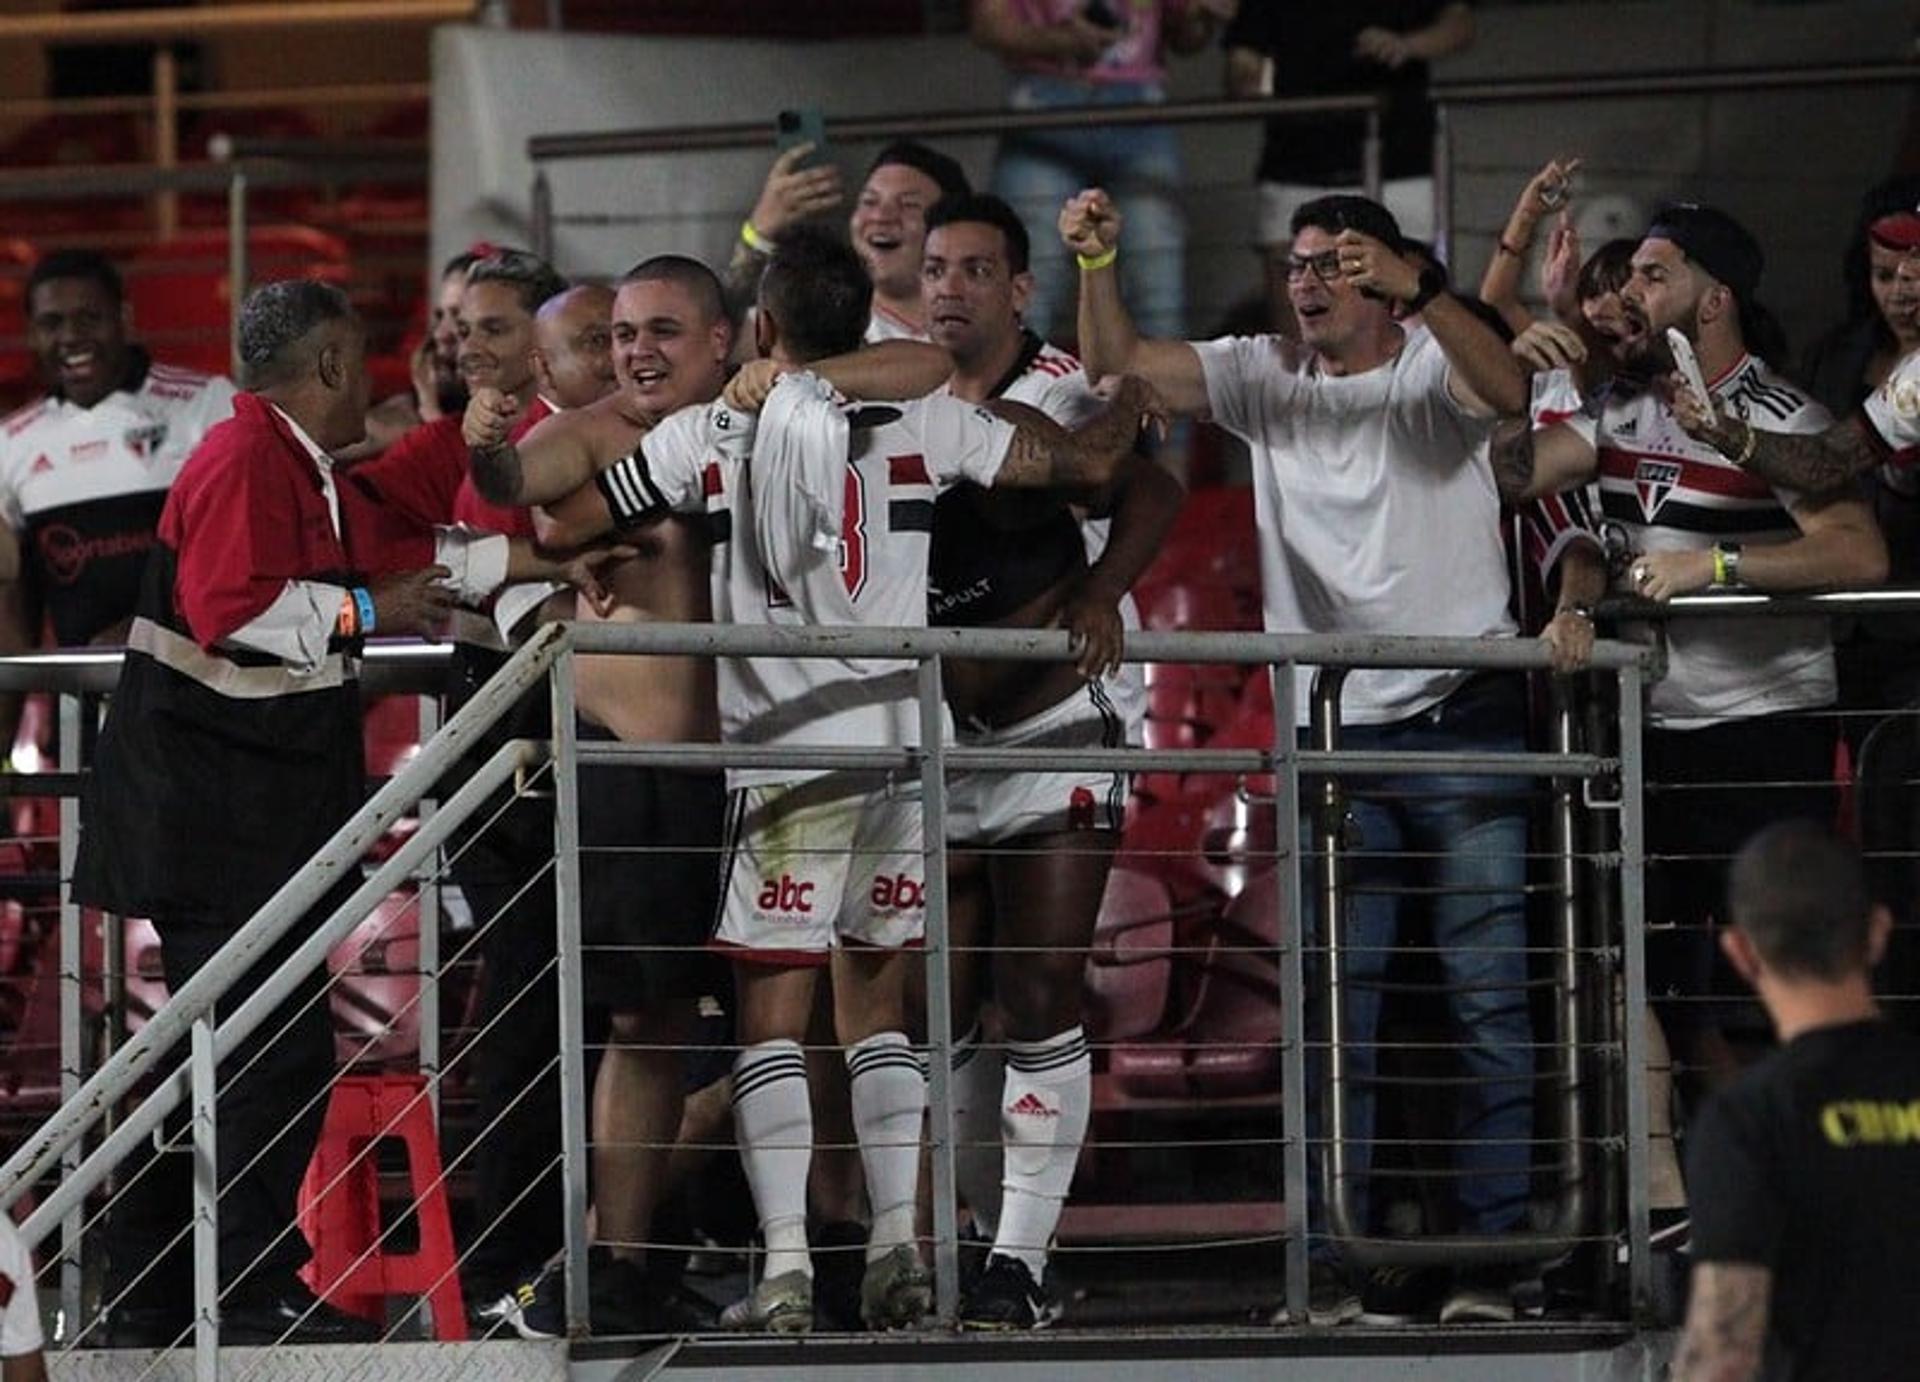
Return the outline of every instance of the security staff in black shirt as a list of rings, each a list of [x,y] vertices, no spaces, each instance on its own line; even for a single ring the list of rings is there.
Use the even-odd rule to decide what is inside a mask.
[[[1671,1373],[1676,1382],[1751,1379],[1883,1379],[1912,1376],[1920,1362],[1920,1041],[1883,1020],[1868,977],[1888,941],[1888,910],[1869,901],[1858,853],[1809,822],[1783,822],[1756,834],[1735,859],[1728,879],[1732,927],[1721,935],[1724,952],[1766,1005],[1782,1046],[1716,1097],[1698,1118],[1689,1159],[1694,1266],[1690,1307]]]

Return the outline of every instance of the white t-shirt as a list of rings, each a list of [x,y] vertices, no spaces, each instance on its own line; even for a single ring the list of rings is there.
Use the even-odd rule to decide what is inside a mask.
[[[1699,551],[1728,540],[1755,547],[1797,540],[1802,534],[1787,508],[1796,497],[1748,473],[1684,432],[1656,394],[1609,394],[1595,417],[1582,413],[1568,422],[1596,447],[1602,525],[1619,530],[1625,549],[1637,552]],[[1687,729],[1788,710],[1832,704],[1838,692],[1829,622],[1824,619],[1686,619],[1668,622],[1668,674],[1652,685],[1649,701],[1652,722],[1666,728]],[[1709,387],[1715,401],[1763,431],[1793,434],[1820,433],[1832,424],[1826,410],[1752,356],[1746,356]],[[1650,640],[1650,630],[1628,626],[1623,636]]]
[[[937,395],[915,401],[850,407],[843,538],[832,550],[814,548],[804,535],[794,546],[815,556],[789,570],[767,570],[755,527],[782,523],[803,531],[811,519],[794,488],[757,492],[750,481],[756,419],[718,404],[679,411],[646,435],[637,454],[641,484],[665,509],[706,513],[713,550],[713,617],[718,622],[796,627],[833,625],[925,627],[928,559],[935,497],[962,480],[990,487],[1010,447],[1014,426],[971,404]],[[730,743],[881,747],[919,744],[914,665],[894,660],[803,658],[720,659],[717,678],[722,737]],[[804,779],[817,774],[803,769],[730,770],[731,786]]]
[[[31,1257],[11,1218],[0,1212],[0,1357],[10,1358],[32,1353],[43,1348],[44,1341],[35,1288]]]
[[[1449,363],[1429,332],[1416,328],[1391,362],[1364,373],[1336,378],[1316,370],[1310,353],[1274,337],[1230,338],[1194,344],[1203,367],[1212,417],[1250,446],[1261,557],[1265,626],[1269,631],[1507,638],[1517,631],[1508,609],[1509,582],[1500,534],[1500,501],[1483,451],[1493,423],[1469,416],[1448,393]],[[1438,703],[1466,679],[1464,670],[1355,670],[1346,679],[1341,713],[1347,723],[1372,724],[1404,720]],[[1296,707],[1297,724],[1308,724],[1312,669],[1303,666]]]
[[[167,493],[181,467],[209,429],[232,415],[233,386],[227,379],[150,362],[136,383],[110,394],[88,409],[51,394],[0,422],[0,517],[22,536],[23,558],[38,572],[58,642],[81,643],[133,611],[140,577]]]

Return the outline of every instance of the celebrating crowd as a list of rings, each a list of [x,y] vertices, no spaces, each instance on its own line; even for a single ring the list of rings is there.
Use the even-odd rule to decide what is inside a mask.
[[[1764,304],[1761,241],[1724,209],[1675,201],[1633,238],[1584,251],[1568,211],[1579,165],[1555,158],[1523,190],[1474,298],[1391,209],[1420,199],[1396,164],[1383,201],[1357,193],[1345,162],[1263,163],[1263,238],[1284,332],[1189,343],[1165,274],[1179,228],[1152,186],[1090,186],[1103,146],[1016,140],[987,194],[939,150],[899,140],[873,159],[841,231],[841,173],[802,143],[774,162],[728,266],[650,252],[609,286],[569,282],[528,252],[483,246],[446,264],[415,400],[369,400],[363,328],[340,291],[308,280],[258,287],[240,312],[242,389],[154,361],[129,339],[117,274],[95,254],[48,255],[28,283],[29,327],[50,391],[0,432],[0,575],[42,596],[58,641],[124,644],[127,665],[99,738],[73,887],[78,901],[155,920],[173,987],[196,974],[363,800],[357,660],[369,635],[451,636],[467,696],[543,621],[722,622],[777,627],[1065,627],[1073,662],[947,664],[948,733],[969,747],[1113,748],[1140,743],[1146,688],[1120,655],[1138,619],[1128,592],[1159,551],[1185,493],[1154,439],[1175,419],[1208,420],[1249,447],[1267,630],[1519,638],[1501,512],[1519,508],[1551,608],[1538,633],[1563,673],[1586,664],[1602,599],[1869,587],[1906,568],[1920,426],[1920,188],[1875,188],[1858,232],[1859,310],[1799,375]],[[813,768],[624,768],[587,764],[580,776],[585,999],[608,1033],[592,1096],[595,1332],[699,1328],[648,1241],[683,1168],[672,1151],[712,1140],[699,1091],[724,1088],[764,1250],[755,1282],[719,1323],[746,1331],[913,1327],[932,1311],[923,1148],[927,1022],[921,967],[927,848],[917,774]],[[1536,1038],[1528,1000],[1528,800],[1507,778],[1372,782],[1337,825],[1352,852],[1338,1033],[1310,1009],[1310,1039],[1346,1049],[1344,1180],[1322,1174],[1321,1089],[1310,1098],[1310,1322],[1507,1322],[1530,1261],[1487,1253],[1438,1280],[1350,1267],[1340,1243],[1383,1231],[1372,1171],[1380,1020],[1409,890],[1422,891],[1457,1043],[1448,1214],[1461,1232],[1493,1241],[1526,1230],[1532,1191]],[[1121,772],[959,773],[946,795],[963,1325],[1032,1330],[1060,1316],[1047,1265],[1094,1106],[1082,978],[1127,805]],[[1648,703],[1647,776],[1696,789],[1651,803],[1649,900],[1654,1037],[1705,1069],[1730,1059],[1708,1009],[1680,1000],[1710,990],[1727,857],[1775,821],[1834,818],[1832,706],[1887,710],[1915,691],[1909,644],[1787,617],[1675,622]],[[523,797],[461,853],[455,878],[488,927],[475,1084],[490,1137],[475,1153],[476,1222],[462,1275],[478,1323],[554,1333],[557,1139],[553,998],[535,992],[556,945],[550,888],[521,886],[552,852],[550,807]],[[300,991],[233,1058],[220,1118],[222,1327],[233,1340],[366,1338],[369,1326],[312,1298],[291,1224],[333,1060],[325,1007]],[[584,657],[576,697],[582,741],[912,748],[922,732],[912,667],[883,659]],[[1459,753],[1525,749],[1527,697],[1518,675],[1396,668],[1352,673],[1342,691],[1343,747]],[[981,4],[976,29],[1019,64],[1030,104],[1103,69],[1128,103],[1147,98],[1159,44],[1209,40],[1235,7],[1197,3],[1131,48],[1078,13],[1036,25],[1019,5]],[[122,1213],[109,1251],[116,1340],[170,1341],[186,1319],[146,1213]],[[1409,5],[1422,21],[1346,40],[1392,70],[1466,41],[1465,6]],[[1656,1228],[1685,1227],[1689,1184],[1667,1142],[1652,1169]],[[725,993],[730,1066],[688,1057],[702,997]],[[1522,300],[1534,235],[1549,224],[1537,320]],[[548,707],[532,698],[499,733],[544,736]],[[1764,935],[1740,973],[1797,973]],[[1810,1318],[1794,1263],[1759,1262],[1799,1294],[1789,1333]],[[1258,60],[1262,36],[1243,13],[1227,40]],[[1714,1251],[1756,1252],[1715,1216]],[[1315,958],[1334,918],[1298,919]],[[1847,863],[1780,836],[1837,878]],[[1756,762],[1788,790],[1745,790]]]

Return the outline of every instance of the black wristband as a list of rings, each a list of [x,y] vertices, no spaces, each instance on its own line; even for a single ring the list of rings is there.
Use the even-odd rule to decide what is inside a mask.
[[[597,475],[595,483],[606,502],[616,527],[623,529],[636,526],[668,506],[649,475],[642,453],[637,450]]]
[[[1435,298],[1448,289],[1445,273],[1438,266],[1430,264],[1421,270],[1418,280],[1418,289],[1415,296],[1406,303],[1406,310],[1410,313],[1416,313],[1422,310]]]

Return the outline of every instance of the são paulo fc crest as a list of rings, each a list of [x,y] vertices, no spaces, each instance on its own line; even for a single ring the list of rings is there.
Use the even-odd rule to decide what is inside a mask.
[[[1636,464],[1635,487],[1643,519],[1648,524],[1652,524],[1657,513],[1681,478],[1682,466],[1677,463],[1642,459]]]
[[[130,429],[125,433],[124,440],[127,449],[140,461],[150,461],[164,443],[168,430],[164,422]]]

